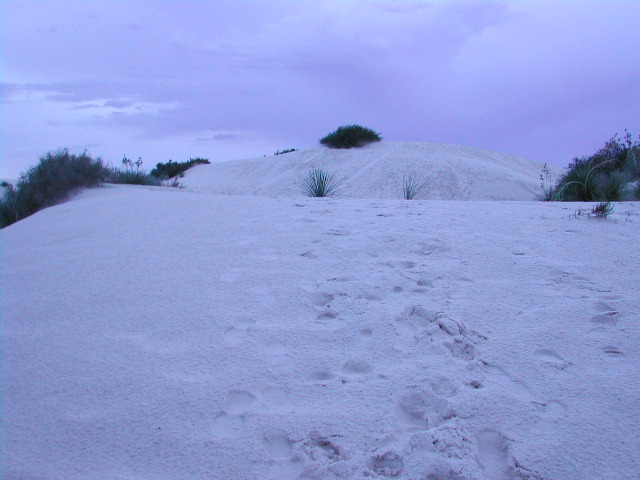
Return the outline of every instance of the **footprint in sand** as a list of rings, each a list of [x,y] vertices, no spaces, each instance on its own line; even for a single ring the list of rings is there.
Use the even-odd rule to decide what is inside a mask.
[[[255,396],[249,392],[242,390],[232,390],[227,393],[225,401],[225,409],[226,413],[236,415],[241,415],[251,408],[251,407],[257,400]]]
[[[373,471],[376,475],[380,475],[386,477],[396,477],[401,474],[404,469],[404,463],[402,457],[394,451],[389,450],[380,455],[376,455],[371,458],[368,463],[368,468]]]
[[[478,461],[487,480],[515,480],[515,466],[510,452],[508,440],[498,431],[490,430],[484,430],[477,435]]]
[[[596,315],[591,318],[591,322],[595,324],[606,325],[615,325],[617,321],[618,313],[617,311],[608,311],[610,312],[605,312],[601,314]]]
[[[394,414],[396,424],[400,430],[407,431],[424,430],[438,425],[444,421],[449,419],[455,416],[455,412],[451,408],[449,402],[433,392],[429,389],[409,388],[406,392],[401,395],[396,404]]]
[[[476,358],[476,351],[474,347],[471,342],[462,336],[454,337],[451,341],[444,342],[445,347],[449,350],[453,357],[466,361],[470,361]]]
[[[251,332],[251,328],[256,323],[256,319],[254,317],[246,316],[239,316],[233,319],[232,325],[227,328],[224,333],[224,340],[230,345],[236,345],[250,337]]]
[[[269,456],[275,460],[288,460],[293,455],[293,444],[286,432],[276,429],[269,431],[263,435],[262,441],[263,445]]]
[[[373,370],[371,366],[368,361],[362,358],[352,358],[345,362],[342,368],[342,372],[349,375],[365,375],[371,373]]]
[[[617,347],[611,346],[606,346],[602,348],[602,350],[607,357],[618,358],[623,357],[625,356],[623,352],[618,349]]]
[[[312,305],[319,307],[324,307],[328,305],[334,298],[334,296],[330,294],[322,292],[314,292],[310,297]]]
[[[244,420],[242,416],[230,415],[221,411],[214,417],[211,428],[214,435],[218,437],[231,437],[240,433],[244,425]]]
[[[212,423],[212,432],[219,437],[230,437],[238,434],[242,429],[244,425],[244,415],[252,406],[257,400],[255,396],[249,392],[242,390],[230,390],[225,397],[224,410],[215,416]]]
[[[535,355],[543,362],[550,366],[559,370],[563,370],[570,366],[571,364],[563,359],[554,351],[550,349],[539,349],[535,351]]]
[[[335,375],[328,369],[318,369],[311,372],[307,377],[307,381],[310,383],[325,385],[334,379]]]

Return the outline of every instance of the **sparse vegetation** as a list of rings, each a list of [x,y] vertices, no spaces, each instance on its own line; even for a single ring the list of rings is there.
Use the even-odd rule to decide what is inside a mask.
[[[411,173],[403,175],[403,198],[408,200],[412,200],[421,193],[427,188],[427,182],[420,177],[417,173],[413,172]]]
[[[297,151],[299,149],[291,148],[290,149],[278,150],[275,153],[274,151],[274,156],[276,155],[280,155]]]
[[[305,176],[300,178],[300,187],[304,195],[311,197],[330,197],[336,195],[340,183],[335,174],[322,169],[313,167]]]
[[[631,135],[627,132],[623,140],[619,139],[616,135],[594,154],[587,157],[575,158],[569,166],[567,171],[560,177],[554,188],[548,188],[545,184],[545,177],[541,174],[543,193],[542,200],[575,201],[621,201],[627,199],[629,195],[627,184],[640,179],[640,166],[637,161],[640,154],[640,143],[632,139]]]
[[[79,155],[69,153],[67,148],[53,152],[49,152],[40,158],[39,164],[30,168],[22,174],[15,187],[8,183],[3,198],[0,202],[0,227],[3,228],[31,215],[44,208],[60,203],[76,191],[84,187],[92,187],[97,186],[107,177],[110,172],[103,164],[100,158],[94,159],[86,151]]]
[[[197,165],[204,164],[211,164],[208,159],[196,157],[198,158],[190,158],[190,160],[186,162],[174,162],[172,159],[165,163],[158,163],[154,169],[149,173],[154,177],[165,180],[173,178],[177,176],[182,177],[187,170]]]
[[[347,149],[356,147],[361,147],[370,143],[383,140],[380,134],[368,128],[357,125],[350,125],[348,126],[341,126],[335,131],[320,139],[320,143],[331,148]]]
[[[614,207],[611,203],[607,201],[608,202],[601,202],[595,205],[590,213],[600,218],[605,218],[609,216],[614,211]]]
[[[135,162],[128,158],[124,155],[122,161],[122,168],[111,168],[108,176],[105,181],[109,183],[124,184],[141,185],[158,186],[162,183],[159,179],[151,175],[141,167],[143,163],[140,157]]]

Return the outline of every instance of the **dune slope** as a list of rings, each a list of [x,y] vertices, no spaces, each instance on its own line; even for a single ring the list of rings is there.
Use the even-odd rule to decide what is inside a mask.
[[[356,149],[343,150],[318,147],[275,156],[232,161],[198,167],[188,172],[183,182],[186,187],[195,191],[225,194],[280,196],[300,196],[299,179],[315,166],[334,173],[341,181],[338,196],[344,198],[402,198],[403,175],[415,174],[428,185],[420,198],[448,200],[534,200],[540,191],[541,164],[498,152],[455,145],[434,143],[380,142]]]
[[[386,479],[558,479],[569,480],[634,478],[640,468],[637,450],[640,386],[640,298],[635,294],[639,280],[640,208],[632,203],[616,204],[616,213],[606,221],[573,214],[584,205],[530,202],[462,202],[379,199],[329,199],[223,196],[164,188],[111,186],[84,192],[74,200],[43,211],[0,231],[2,250],[2,479]]]

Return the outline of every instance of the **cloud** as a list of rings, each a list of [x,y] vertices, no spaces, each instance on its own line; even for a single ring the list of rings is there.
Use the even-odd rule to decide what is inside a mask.
[[[571,2],[367,0],[265,1],[106,2],[25,2],[7,1],[6,12],[12,19],[3,33],[6,66],[2,91],[2,105],[10,104],[14,115],[47,116],[45,124],[96,126],[93,134],[160,142],[172,138],[210,139],[227,144],[253,138],[256,145],[264,145],[263,139],[300,146],[316,144],[318,138],[344,123],[362,123],[382,132],[387,140],[441,141],[499,149],[540,158],[550,150],[536,146],[545,131],[556,146],[572,127],[584,133],[591,124],[594,138],[610,138],[612,129],[631,128],[640,116],[640,52],[628,46],[640,43],[640,31],[624,27],[640,20],[639,2]],[[20,134],[14,126],[7,147],[18,151]],[[557,148],[578,148],[585,140],[565,142]],[[49,128],[51,138],[65,133]],[[101,138],[90,142],[106,144],[112,140]],[[238,137],[216,139],[215,135],[234,135]],[[23,132],[25,142],[33,137]]]

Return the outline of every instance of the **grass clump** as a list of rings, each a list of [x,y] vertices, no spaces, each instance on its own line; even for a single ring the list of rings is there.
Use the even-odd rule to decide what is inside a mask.
[[[204,164],[211,164],[208,159],[196,157],[198,158],[190,158],[190,160],[185,162],[175,162],[171,160],[165,163],[158,163],[154,169],[149,173],[154,177],[165,180],[178,176],[182,177],[187,170],[197,165]]]
[[[124,155],[121,162],[123,167],[110,169],[110,173],[107,178],[107,183],[123,184],[140,185],[157,186],[161,185],[161,181],[157,178],[149,174],[146,170],[142,169],[142,165],[143,163],[140,157],[135,162],[128,158]]]
[[[322,169],[313,167],[307,174],[301,178],[299,183],[303,194],[309,197],[330,197],[336,195],[340,183],[335,174]]]
[[[292,148],[288,149],[278,150],[272,155],[280,155],[293,152],[298,151],[298,149]]]
[[[427,182],[420,177],[417,173],[413,172],[411,173],[403,175],[403,198],[407,200],[411,200],[415,198],[427,188]]]
[[[341,126],[335,131],[320,139],[320,143],[331,148],[336,148],[345,149],[361,147],[370,143],[383,140],[380,134],[368,128],[357,125],[351,125],[347,126]]]
[[[79,155],[69,153],[68,149],[49,152],[41,157],[38,165],[29,168],[20,178],[16,185],[7,184],[4,196],[0,202],[0,228],[3,228],[31,215],[42,209],[54,205],[63,201],[73,193],[81,188],[98,186],[110,174],[109,169],[104,166],[100,158],[93,159],[86,151]]]
[[[607,218],[614,211],[614,207],[612,203],[608,202],[601,202],[595,205],[590,213],[593,215],[600,218]]]
[[[633,140],[628,131],[623,139],[619,139],[616,135],[594,154],[586,157],[574,158],[567,170],[559,179],[554,188],[546,188],[543,180],[543,200],[570,201],[621,201],[627,199],[629,195],[627,186],[629,182],[640,180],[640,166],[638,160],[640,153],[640,142]]]

